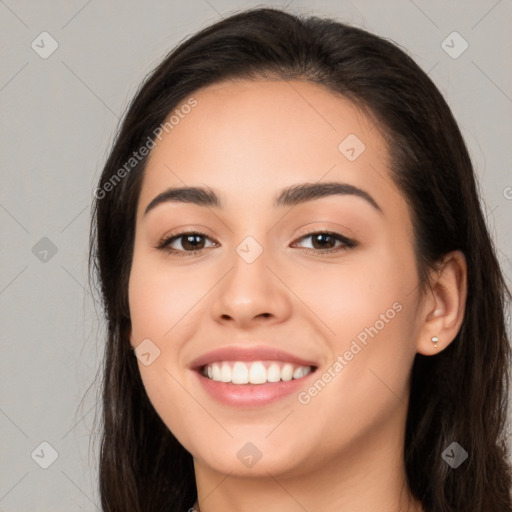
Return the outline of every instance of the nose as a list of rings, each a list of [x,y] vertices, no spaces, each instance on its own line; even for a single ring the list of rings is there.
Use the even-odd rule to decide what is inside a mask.
[[[246,261],[235,252],[232,258],[232,267],[224,278],[215,289],[215,296],[211,311],[214,320],[219,323],[232,325],[242,329],[246,329],[261,324],[267,325],[280,323],[289,318],[292,309],[291,298],[291,292],[286,285],[286,276],[280,275],[279,267],[271,262],[267,251],[263,250],[262,254],[254,261],[250,263]]]

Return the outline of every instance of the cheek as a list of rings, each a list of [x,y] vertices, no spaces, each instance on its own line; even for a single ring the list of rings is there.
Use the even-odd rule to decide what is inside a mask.
[[[347,255],[346,259],[330,264],[315,264],[301,271],[291,270],[284,279],[293,283],[293,290],[316,318],[315,323],[325,325],[325,333],[331,340],[331,347],[338,351],[345,350],[347,343],[359,334],[376,323],[380,331],[391,331],[390,326],[404,328],[400,321],[406,314],[397,315],[397,309],[402,309],[397,303],[403,306],[412,305],[416,297],[414,293],[418,285],[414,258],[411,247],[393,248],[392,243]]]
[[[142,358],[138,358],[138,366],[143,383],[150,401],[169,429],[174,432],[182,443],[187,443],[188,435],[188,418],[198,414],[194,401],[185,389],[189,388],[190,375],[183,360],[183,349],[196,335],[200,325],[208,316],[204,295],[214,283],[206,271],[199,280],[190,270],[176,269],[170,270],[164,259],[149,257],[142,250],[134,255],[129,283],[128,294],[132,327],[131,344],[135,347],[148,347],[144,350],[150,353],[149,364]]]
[[[145,347],[144,350],[138,350],[139,354],[149,353],[149,357],[138,356],[138,366],[141,378],[149,400],[157,413],[182,444],[189,445],[187,419],[198,414],[193,408],[194,402],[187,393],[183,384],[186,377],[180,365],[181,348],[189,337],[185,328],[197,313],[193,307],[200,297],[200,290],[192,291],[193,287],[180,282],[180,277],[175,273],[164,272],[155,262],[134,257],[129,284],[129,302],[132,326],[131,343],[133,347]]]
[[[157,259],[142,256],[134,258],[129,283],[129,302],[133,333],[133,345],[139,343],[146,338],[160,340],[160,344],[173,338],[176,332],[188,324],[188,317],[194,314],[194,305],[198,303],[204,293],[197,280],[193,279],[190,272],[176,270],[171,272],[168,267]]]
[[[305,402],[310,399],[319,407],[318,414],[322,414],[320,404],[331,403],[330,415],[341,417],[349,410],[361,428],[371,415],[383,413],[386,407],[393,407],[398,403],[395,393],[405,400],[407,392],[408,376],[415,353],[415,320],[418,282],[414,257],[410,248],[393,248],[389,246],[379,251],[367,252],[352,260],[350,264],[318,266],[313,273],[302,273],[294,278],[297,293],[314,313],[318,325],[323,324],[331,360],[327,362],[327,369],[330,373],[319,375],[321,381],[316,389],[306,390]]]

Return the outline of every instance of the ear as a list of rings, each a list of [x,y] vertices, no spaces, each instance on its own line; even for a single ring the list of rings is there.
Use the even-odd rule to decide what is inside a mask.
[[[430,286],[425,295],[421,309],[419,336],[417,342],[417,352],[424,355],[435,355],[447,347],[455,338],[459,331],[463,321],[467,294],[467,264],[464,254],[460,251],[453,251],[444,256],[437,268],[430,274]],[[433,337],[437,337],[438,341],[434,344]]]

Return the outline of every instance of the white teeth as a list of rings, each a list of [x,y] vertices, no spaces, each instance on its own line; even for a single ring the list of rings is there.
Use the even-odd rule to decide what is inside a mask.
[[[281,380],[281,371],[279,365],[275,363],[272,363],[269,367],[267,371],[267,381],[270,382],[277,382]]]
[[[297,367],[293,372],[293,378],[296,379],[300,378],[304,376],[304,372],[303,367]]]
[[[203,375],[214,381],[236,384],[262,384],[268,382],[288,381],[301,378],[309,374],[313,369],[308,366],[297,366],[289,363],[281,364],[274,362],[269,365],[265,365],[262,361],[248,362],[231,362],[217,362],[206,366],[203,370]]]
[[[218,363],[214,363],[212,366],[212,379],[216,381],[221,381],[221,372],[220,367]]]
[[[256,362],[251,365],[249,372],[249,382],[252,384],[261,384],[267,382],[267,372],[264,366],[261,362]]]
[[[230,367],[227,363],[223,363],[221,367],[220,374],[220,380],[223,382],[230,382],[232,379],[232,372]]]
[[[234,384],[247,384],[249,381],[249,371],[246,365],[240,362],[236,362],[233,367],[232,374],[231,382]],[[228,363],[224,363],[225,366]]]
[[[292,380],[293,376],[293,366],[290,364],[285,364],[281,372],[281,377],[283,381],[287,381]]]

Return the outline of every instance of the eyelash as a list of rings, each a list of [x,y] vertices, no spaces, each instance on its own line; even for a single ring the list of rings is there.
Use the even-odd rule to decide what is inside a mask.
[[[356,247],[358,244],[354,241],[338,233],[329,231],[316,231],[301,236],[297,241],[317,235],[326,235],[333,238],[338,241],[342,242],[343,245],[338,247],[324,250],[318,250],[309,248],[305,248],[304,251],[308,253],[321,254],[331,254],[350,249]],[[173,254],[179,257],[183,257],[192,256],[206,249],[204,248],[191,251],[179,250],[168,247],[170,243],[186,236],[199,236],[209,238],[206,234],[195,231],[186,231],[166,237],[160,241],[156,248],[169,254]]]

